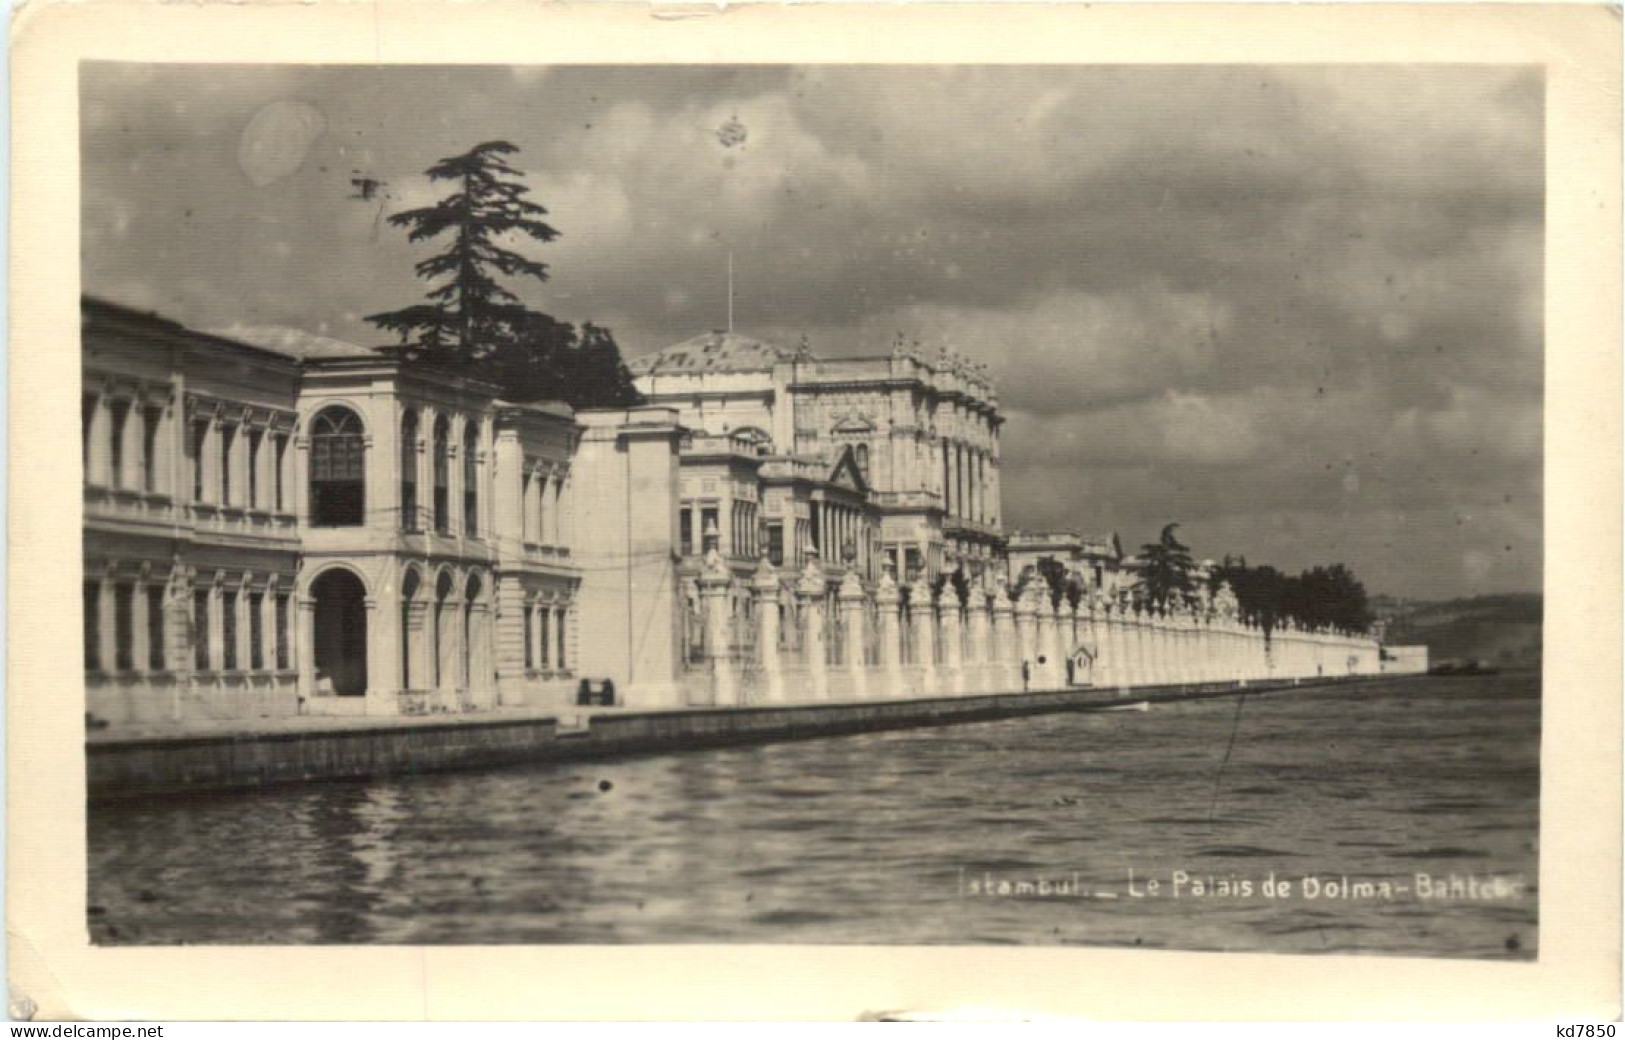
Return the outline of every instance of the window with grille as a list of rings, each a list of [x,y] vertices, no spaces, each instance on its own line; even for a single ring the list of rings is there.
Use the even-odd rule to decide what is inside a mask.
[[[93,395],[83,395],[82,400],[82,463],[84,480],[88,482],[90,470],[91,438],[95,415],[98,407],[98,398]]]
[[[194,592],[193,613],[193,628],[194,668],[199,671],[207,671],[211,668],[210,653],[210,593],[206,590]]]
[[[237,616],[238,594],[232,591],[224,591],[222,595],[222,639],[223,643],[222,666],[224,670],[230,671],[238,669],[237,638]]]
[[[346,408],[327,408],[317,415],[313,423],[310,441],[311,459],[311,515],[313,526],[360,526],[363,522],[364,496],[364,441],[361,421],[355,413]]]
[[[236,434],[236,427],[231,425],[223,425],[220,432],[220,504],[229,506],[233,504],[232,467],[232,456]]]
[[[524,665],[527,670],[534,669],[533,618],[534,610],[528,603],[525,608],[523,617],[524,643]]]
[[[261,507],[258,468],[263,435],[262,431],[250,430],[248,434],[248,456],[247,477],[248,489],[246,505],[253,510]]]
[[[445,535],[449,530],[449,456],[450,440],[449,420],[444,416],[440,416],[435,423],[433,443],[433,521],[435,531]]]
[[[124,439],[125,427],[130,410],[130,403],[126,401],[113,401],[110,407],[111,427],[111,467],[110,482],[111,486],[121,488],[126,486],[124,475]]]
[[[88,670],[97,670],[101,668],[100,653],[100,590],[99,583],[95,581],[85,581],[83,587],[84,667]]]
[[[157,473],[157,449],[159,428],[162,418],[162,410],[157,407],[147,407],[143,412],[144,423],[143,436],[142,490],[150,493],[158,490]]]
[[[400,466],[400,489],[402,529],[409,532],[420,530],[418,511],[417,461],[418,419],[416,411],[408,411],[403,418],[399,460]]]
[[[463,449],[463,487],[464,535],[471,537],[476,536],[478,531],[478,446],[479,430],[476,422],[465,425]]]
[[[556,667],[560,670],[564,670],[568,667],[566,659],[566,611],[562,608],[556,611],[555,625],[557,642],[556,649]]]
[[[250,670],[259,671],[264,669],[263,642],[263,593],[254,592],[249,595],[249,653],[250,659],[249,664]]]
[[[280,513],[287,511],[284,476],[284,468],[288,438],[284,435],[278,434],[273,437],[274,493],[274,509]]]
[[[133,650],[134,646],[133,629],[133,613],[134,585],[120,582],[114,589],[115,667],[120,671],[129,671],[134,669]]]
[[[276,655],[276,668],[286,672],[290,667],[289,618],[290,594],[280,592],[276,597],[275,619]]]
[[[193,502],[202,502],[204,498],[204,454],[208,430],[207,420],[198,420],[193,423],[191,429],[192,495]]]
[[[784,562],[784,531],[782,523],[770,523],[767,528],[769,561],[774,566],[782,566]]]
[[[159,585],[148,585],[146,589],[146,603],[149,671],[162,671],[166,669],[164,603],[165,588]]]

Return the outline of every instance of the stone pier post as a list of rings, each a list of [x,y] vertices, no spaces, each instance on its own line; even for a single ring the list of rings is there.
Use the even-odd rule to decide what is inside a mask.
[[[797,586],[797,592],[802,629],[802,652],[807,684],[805,698],[815,700],[828,700],[827,664],[824,629],[824,600],[826,592],[826,581],[820,566],[816,549],[807,553],[807,560]]]
[[[779,602],[780,580],[768,557],[763,554],[751,582],[757,628],[757,660],[762,688],[756,692],[761,699],[770,703],[780,702],[784,699],[783,682],[779,648],[780,632]]]
[[[885,683],[884,696],[896,698],[906,696],[907,690],[902,670],[902,655],[900,619],[900,595],[889,567],[882,575],[876,594],[876,601],[879,624],[879,655]]]
[[[1034,618],[1035,622],[1035,652],[1032,689],[1055,689],[1059,684],[1056,678],[1057,659],[1056,616],[1047,583],[1037,590]]]
[[[709,704],[721,707],[738,705],[737,683],[731,659],[729,601],[730,577],[718,553],[708,554],[704,569],[697,579],[705,634],[705,650],[710,678]]]
[[[1182,647],[1179,673],[1181,682],[1188,684],[1199,681],[1201,662],[1200,648],[1197,644],[1198,634],[1195,611],[1192,607],[1181,607],[1175,615],[1178,639]]]
[[[1002,583],[996,586],[991,606],[993,634],[990,674],[994,677],[990,685],[994,691],[1005,692],[1020,688],[1019,670],[1012,670],[1012,656],[1017,650],[1017,644],[1012,605],[1006,588]]]
[[[1015,612],[1018,656],[1021,667],[1022,690],[1039,689],[1041,681],[1037,662],[1036,605],[1035,582],[1029,584],[1015,603]]]
[[[866,596],[855,569],[849,569],[842,581],[838,596],[845,629],[845,663],[853,699],[865,699],[868,694],[866,681],[867,665],[865,640],[866,634]]]
[[[993,681],[994,670],[990,666],[992,660],[989,605],[986,591],[977,583],[970,588],[967,605],[968,633],[968,658],[966,666],[974,691],[980,693],[992,692],[998,688]]]
[[[1097,686],[1120,686],[1121,664],[1121,653],[1118,647],[1118,626],[1115,606],[1108,600],[1102,599],[1092,605],[1096,652],[1093,680]]]
[[[1137,686],[1147,685],[1154,682],[1151,629],[1151,612],[1137,603],[1128,615],[1129,622],[1132,627],[1131,639],[1135,649],[1133,654],[1132,683]]]
[[[919,683],[918,693],[922,696],[930,696],[938,691],[938,678],[935,659],[935,622],[932,604],[932,595],[923,568],[910,590],[909,615]]]
[[[952,581],[944,583],[939,601],[940,627],[943,650],[943,691],[964,694],[966,687],[964,670],[961,610],[961,598]]]

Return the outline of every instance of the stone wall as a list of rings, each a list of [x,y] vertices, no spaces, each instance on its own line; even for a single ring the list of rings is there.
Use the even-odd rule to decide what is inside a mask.
[[[732,606],[742,583],[714,556],[698,578],[702,632],[698,652],[688,655],[682,685],[686,705],[725,706],[969,695],[1025,691],[1282,681],[1381,674],[1384,669],[1381,646],[1368,636],[1284,626],[1270,631],[1227,612],[1125,608],[1103,603],[1053,604],[1043,583],[1032,583],[1014,600],[1003,586],[991,593],[972,587],[966,602],[950,583],[936,594],[924,580],[900,588],[888,572],[871,596],[852,575],[833,588],[814,557],[799,574],[783,574],[764,560],[747,584],[753,600],[754,639],[737,639],[738,612]]]

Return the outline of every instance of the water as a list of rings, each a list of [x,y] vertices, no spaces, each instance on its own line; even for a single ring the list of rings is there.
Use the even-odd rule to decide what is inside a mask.
[[[1537,676],[1396,680],[1348,689],[1248,697],[1167,705],[1150,710],[1068,715],[626,760],[287,788],[262,793],[93,808],[89,818],[91,933],[98,943],[564,943],[699,942],[1069,944],[1279,952],[1368,953],[1526,959],[1535,956],[1540,704]],[[1448,890],[1449,877],[1506,886],[1483,899]],[[1445,884],[1445,898],[1419,898],[1418,873]],[[1174,872],[1214,882],[1200,896]],[[1348,878],[1348,898],[1334,898],[1325,885]],[[1311,899],[1301,879],[1320,882]]]

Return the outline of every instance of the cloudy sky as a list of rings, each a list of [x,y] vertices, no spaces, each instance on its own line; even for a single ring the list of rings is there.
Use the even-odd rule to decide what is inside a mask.
[[[725,324],[727,253],[736,258],[736,327],[832,356],[885,351],[897,330],[989,363],[1001,388],[1007,526],[1120,532],[1131,548],[1175,520],[1200,557],[1235,552],[1288,569],[1344,561],[1376,592],[1434,598],[1541,586],[1543,87],[1539,70],[1491,67],[369,68],[85,65],[81,80],[84,290],[205,328],[278,323],[367,344],[386,342],[361,316],[416,301],[412,263],[426,254],[383,218],[435,197],[421,170],[480,141],[506,138],[561,238],[532,252],[554,275],[524,296],[561,319],[609,324],[631,357]],[[374,200],[356,198],[356,177],[386,183]]]

